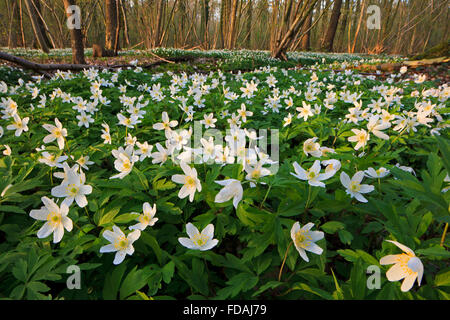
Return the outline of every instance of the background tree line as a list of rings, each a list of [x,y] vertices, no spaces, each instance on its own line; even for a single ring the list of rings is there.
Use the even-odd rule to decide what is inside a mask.
[[[0,46],[13,48],[18,47],[49,49],[73,46],[73,41],[81,41],[84,47],[91,47],[95,42],[104,45],[107,50],[133,49],[145,49],[159,47],[218,49],[256,49],[271,50],[273,56],[284,58],[286,51],[294,50],[408,54],[420,52],[447,39],[449,32],[449,0],[249,0],[51,0],[0,0]],[[76,3],[81,9],[82,27],[77,40],[67,27],[65,7]],[[381,28],[376,30],[367,29],[367,8],[371,5],[378,5],[381,10]]]

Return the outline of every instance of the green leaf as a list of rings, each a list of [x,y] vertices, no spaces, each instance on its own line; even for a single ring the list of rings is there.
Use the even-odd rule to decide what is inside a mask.
[[[124,299],[139,290],[147,284],[147,280],[149,277],[149,272],[142,269],[138,271],[136,265],[131,272],[126,276],[120,288],[120,299]]]
[[[100,219],[98,224],[99,226],[103,226],[111,222],[113,222],[113,220],[118,213],[119,213],[121,208],[119,207],[115,207],[107,212],[106,214],[102,215]]]
[[[353,297],[355,299],[361,300],[365,297],[366,281],[366,273],[363,267],[362,261],[359,257],[354,264],[352,269],[351,272],[350,278]]]
[[[353,235],[349,232],[345,230],[339,230],[338,233],[340,239],[342,243],[347,244],[351,244],[351,243],[353,239]]]
[[[450,258],[450,252],[440,246],[436,246],[425,249],[421,249],[417,250],[417,253],[425,256],[434,257],[439,257]]]
[[[284,283],[282,282],[274,281],[270,281],[260,287],[252,296],[253,297],[255,297],[259,295],[265,291],[269,289],[274,289],[278,287]]]
[[[172,261],[169,262],[169,263],[164,266],[161,270],[162,271],[163,281],[168,284],[170,283],[172,278],[174,274],[175,268],[175,263]]]
[[[106,276],[103,288],[103,298],[106,300],[116,300],[117,298],[117,294],[119,290],[121,281],[126,268],[126,264],[122,263],[116,267],[115,265],[112,269],[112,273],[111,270],[106,275]]]
[[[140,239],[142,239],[142,241],[152,249],[155,254],[159,264],[161,264],[162,260],[162,251],[156,239],[156,238],[149,234],[142,231]]]
[[[217,293],[218,298],[223,299],[236,297],[240,292],[245,292],[253,288],[258,282],[259,278],[251,273],[244,272],[236,275],[230,278],[231,279],[225,283],[229,286],[219,290]]]
[[[319,227],[327,233],[329,234],[333,234],[339,230],[341,230],[345,228],[345,224],[341,223],[343,222],[333,221],[329,221]]]
[[[322,298],[328,300],[333,300],[333,296],[331,295],[327,292],[322,289],[316,288],[314,288],[310,286],[305,283],[296,283],[292,288],[292,290],[303,290],[309,292]]]
[[[450,286],[450,270],[446,271],[445,270],[440,272],[436,275],[436,276],[434,280],[434,285],[437,286]]]
[[[27,262],[23,259],[18,259],[14,267],[12,268],[12,272],[15,278],[19,280],[24,283],[27,282],[28,277],[27,274]]]
[[[450,174],[450,142],[446,139],[442,137],[438,136],[434,136],[436,139],[440,150],[442,154],[442,157],[443,163],[446,169],[448,174]]]

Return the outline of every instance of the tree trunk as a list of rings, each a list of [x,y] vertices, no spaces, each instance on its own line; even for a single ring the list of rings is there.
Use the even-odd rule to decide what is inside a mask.
[[[301,43],[301,50],[304,51],[308,51],[311,49],[310,44],[311,31],[306,31],[311,27],[312,21],[312,12],[311,12],[306,19],[306,20],[302,28],[302,32],[307,32],[303,35]]]
[[[118,16],[117,18],[116,0],[105,0],[106,9],[105,7],[106,14],[105,16],[106,20],[105,41],[105,49],[111,51],[115,50],[116,44],[115,45],[116,36],[117,24]]]
[[[253,5],[252,0],[248,0],[247,17],[246,25],[245,42],[245,47],[249,49],[251,48],[251,35],[252,27],[253,9]]]
[[[324,44],[322,49],[329,52],[333,50],[333,44],[338,24],[341,12],[342,0],[336,0],[334,3],[333,8],[327,32],[325,37]]]
[[[236,19],[239,0],[232,0],[232,5],[230,15],[231,15],[230,20],[230,22],[227,37],[227,49],[233,49],[235,44],[236,30]]]
[[[202,46],[206,49],[210,48],[209,47],[208,42],[208,35],[209,15],[209,0],[201,0],[201,13],[200,32],[200,36],[203,43],[202,42]]]
[[[75,64],[85,64],[84,50],[83,39],[81,29],[72,28],[70,31],[71,36],[72,58],[72,63]],[[70,9],[68,13],[68,7],[76,4],[75,0],[63,0],[64,2],[64,6],[68,19],[71,15]]]
[[[42,32],[42,21],[41,23],[37,10],[36,12],[35,4],[33,4],[33,0],[25,0],[26,7],[29,14],[33,30],[34,33],[37,41],[42,50],[46,53],[49,53],[48,38],[46,38],[45,33]]]

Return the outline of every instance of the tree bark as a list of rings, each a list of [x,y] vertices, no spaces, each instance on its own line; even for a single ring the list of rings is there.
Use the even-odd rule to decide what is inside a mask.
[[[34,33],[37,41],[42,50],[46,53],[49,53],[48,38],[46,41],[45,33],[42,32],[42,26],[37,11],[36,13],[35,4],[34,6],[32,0],[25,0],[26,7],[29,14],[33,30]]]
[[[116,1],[118,0],[106,0],[105,3],[106,19],[105,42],[105,49],[107,50],[111,50],[111,51],[115,50],[115,45],[117,25],[117,16]]]
[[[333,45],[340,16],[341,12],[342,0],[336,0],[334,3],[333,8],[327,32],[325,37],[324,44],[322,49],[329,52],[333,50]]]
[[[304,51],[308,51],[311,49],[310,42],[311,31],[306,31],[311,27],[312,21],[312,12],[311,12],[306,19],[306,20],[302,28],[302,32],[307,32],[303,35],[301,43],[301,50]]]
[[[81,28],[79,29],[72,28],[70,31],[71,36],[72,58],[72,63],[75,64],[85,64],[84,49],[82,31],[81,33]],[[76,4],[76,0],[63,0],[64,4],[65,11],[68,18],[72,15],[71,14],[70,9],[68,13],[68,7]]]

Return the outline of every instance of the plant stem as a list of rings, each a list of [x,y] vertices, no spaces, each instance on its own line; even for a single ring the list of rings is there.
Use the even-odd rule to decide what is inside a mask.
[[[88,212],[86,205],[84,208],[85,210],[89,221],[91,221],[90,216]]]
[[[448,228],[448,223],[446,223],[444,229],[441,239],[441,241],[440,246],[443,247],[444,245],[444,243],[446,235]]]
[[[311,185],[308,184],[308,196],[305,206],[305,212],[308,208],[311,194]]]
[[[291,241],[288,246],[286,250],[284,258],[280,269],[278,277],[278,281],[282,280],[281,279],[281,276],[284,265],[286,261],[288,252],[290,247],[293,243],[293,241]]]
[[[272,185],[269,185],[269,187],[266,193],[264,198],[259,207],[259,209],[261,209],[271,189]]]

